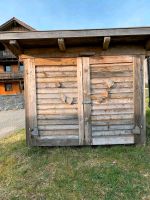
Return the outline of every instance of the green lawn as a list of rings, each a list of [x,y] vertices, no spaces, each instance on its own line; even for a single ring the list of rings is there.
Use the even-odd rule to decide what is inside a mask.
[[[133,200],[150,200],[150,143],[149,138],[146,147],[124,146],[103,147],[61,148],[27,148],[25,144],[25,138],[24,129],[20,132],[7,138],[0,140],[0,200],[31,200],[29,199],[38,200],[79,200],[77,199],[86,200]],[[150,124],[150,111],[147,107],[147,118],[148,116],[147,124]]]

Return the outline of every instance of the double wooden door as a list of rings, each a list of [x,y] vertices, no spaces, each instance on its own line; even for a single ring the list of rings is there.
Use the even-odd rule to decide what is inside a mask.
[[[133,80],[133,58],[128,56],[101,56],[97,57],[89,57],[50,59],[43,61],[38,61],[35,64],[35,75],[36,97],[36,108],[38,137],[36,137],[36,142],[40,145],[52,146],[77,145],[95,145],[118,144],[126,144],[134,143],[134,137],[133,133],[134,123],[134,103]]]

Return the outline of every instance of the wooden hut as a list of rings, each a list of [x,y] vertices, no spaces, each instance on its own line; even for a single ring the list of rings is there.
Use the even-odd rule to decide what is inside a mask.
[[[150,53],[150,27],[144,27],[140,28],[126,28],[112,29],[60,31],[35,31],[19,33],[15,32],[0,32],[0,41],[4,43],[14,54],[19,56],[20,61],[24,63],[25,69],[25,88],[26,128],[27,144],[33,146],[61,146],[84,145],[103,145],[126,144],[145,144],[146,139],[145,128],[144,84],[144,68],[146,65],[146,58]]]

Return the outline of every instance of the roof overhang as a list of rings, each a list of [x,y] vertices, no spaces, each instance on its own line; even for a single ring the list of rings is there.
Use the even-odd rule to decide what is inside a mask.
[[[111,45],[118,44],[134,44],[138,45],[140,44],[147,48],[149,51],[150,47],[150,27],[137,27],[135,28],[122,28],[100,29],[95,29],[73,30],[63,30],[45,31],[41,31],[19,32],[0,32],[0,41],[5,44],[19,49],[20,50],[16,53],[21,55],[21,50],[35,48],[42,48],[59,47],[60,51],[65,51],[66,47],[83,46],[88,46],[98,45],[96,46],[102,45],[105,50],[109,47],[109,42]]]

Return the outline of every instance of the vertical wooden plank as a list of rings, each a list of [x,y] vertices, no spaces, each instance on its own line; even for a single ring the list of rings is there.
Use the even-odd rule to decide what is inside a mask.
[[[83,90],[84,106],[84,116],[85,132],[85,144],[87,145],[91,145],[92,138],[91,127],[91,98],[90,81],[90,70],[89,57],[82,57],[83,61]]]
[[[25,105],[26,123],[26,137],[27,145],[32,145],[32,143],[31,134],[38,135],[37,126],[37,117],[36,100],[36,85],[35,72],[35,68],[34,59],[24,59],[24,65],[25,69],[24,73],[25,91]]]
[[[140,135],[139,132],[137,135],[135,132],[135,143],[138,144],[145,144],[146,140],[146,136],[145,119],[145,85],[144,80],[145,56],[137,56],[135,57],[134,58],[134,111],[135,127],[139,127],[140,131]]]
[[[79,145],[83,145],[84,143],[84,117],[83,102],[83,71],[82,58],[78,57],[80,58],[77,58],[77,79],[78,85],[77,83],[78,89],[78,112],[79,128]]]

